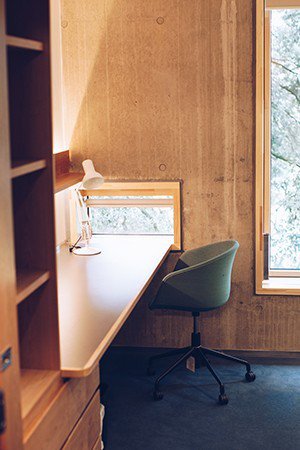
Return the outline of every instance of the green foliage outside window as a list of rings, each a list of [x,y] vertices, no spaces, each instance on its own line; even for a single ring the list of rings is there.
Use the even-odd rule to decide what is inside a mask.
[[[129,206],[125,207],[96,207],[90,208],[90,216],[94,234],[152,234],[173,235],[174,231],[174,218],[173,207],[163,207],[159,206],[151,207],[139,207]],[[160,196],[150,197],[141,196],[137,197],[114,197],[115,200],[120,199],[128,200],[143,199],[168,199],[168,196]],[[111,197],[101,196],[103,197],[90,197],[96,200],[110,199]]]

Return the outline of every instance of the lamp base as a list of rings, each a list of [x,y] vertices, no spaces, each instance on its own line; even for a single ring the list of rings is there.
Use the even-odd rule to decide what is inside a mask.
[[[74,248],[72,251],[73,254],[81,256],[90,256],[100,254],[101,252],[102,251],[97,248],[87,246],[89,247]]]

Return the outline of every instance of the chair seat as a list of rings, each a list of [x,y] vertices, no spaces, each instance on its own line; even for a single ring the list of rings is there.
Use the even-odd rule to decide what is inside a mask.
[[[197,313],[202,312],[213,310],[220,306],[208,306],[204,300],[202,307],[199,302],[192,297],[184,294],[180,291],[173,287],[167,284],[161,286],[158,300],[149,305],[150,310],[163,309],[193,312]],[[172,299],[170,303],[170,298]]]

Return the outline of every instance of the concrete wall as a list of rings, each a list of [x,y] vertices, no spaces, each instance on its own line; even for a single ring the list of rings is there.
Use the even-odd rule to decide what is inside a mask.
[[[168,180],[183,179],[183,236],[185,249],[222,239],[235,238],[241,243],[234,269],[231,299],[225,307],[202,318],[202,332],[205,343],[216,347],[243,349],[299,350],[300,340],[299,314],[300,310],[300,297],[263,297],[254,295],[254,60],[255,36],[254,32],[255,2],[249,0],[62,0],[62,27],[64,98],[64,113],[67,118],[66,134],[69,141],[72,159],[77,166],[86,157],[93,158],[96,167],[106,178],[115,179]],[[145,298],[133,314],[119,338],[124,344],[169,346],[185,344],[189,339],[191,322],[183,313],[148,313]]]

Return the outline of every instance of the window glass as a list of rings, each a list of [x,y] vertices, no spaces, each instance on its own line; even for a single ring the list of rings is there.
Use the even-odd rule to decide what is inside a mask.
[[[271,17],[271,228],[270,261],[271,269],[300,269],[300,10],[279,10],[272,10]]]
[[[115,207],[111,206],[109,207],[93,207],[89,208],[92,228],[94,234],[153,234],[174,235],[174,220],[173,207]]]

